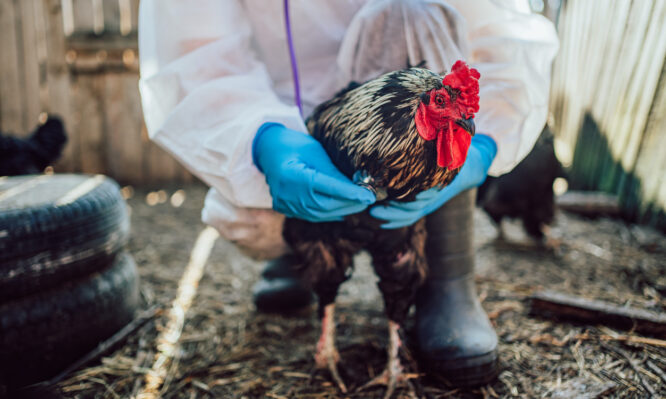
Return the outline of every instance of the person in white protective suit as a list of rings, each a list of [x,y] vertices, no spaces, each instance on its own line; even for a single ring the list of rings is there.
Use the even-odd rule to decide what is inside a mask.
[[[271,259],[253,293],[259,311],[287,311],[310,303],[311,295],[290,272],[290,259],[281,233],[284,216],[327,222],[369,208],[373,216],[387,221],[385,228],[401,227],[427,215],[429,278],[417,297],[415,331],[422,367],[456,385],[477,385],[496,376],[497,338],[477,298],[473,280],[472,217],[475,189],[489,175],[498,176],[511,170],[529,152],[546,122],[551,63],[559,46],[554,28],[547,19],[531,12],[527,0],[292,0],[291,4],[276,0],[141,0],[139,17],[140,87],[146,124],[150,138],[167,150],[210,187],[202,213],[203,221],[217,228],[223,236],[254,256]],[[386,72],[422,63],[436,72],[446,72],[457,59],[463,59],[480,72],[480,110],[475,119],[478,143],[473,142],[465,165],[450,187],[421,195],[411,204],[374,205],[375,196],[337,171],[316,141],[305,133],[304,117],[351,81],[363,82]],[[430,227],[445,226],[454,217],[456,229]],[[289,24],[285,23],[285,6],[289,11]]]

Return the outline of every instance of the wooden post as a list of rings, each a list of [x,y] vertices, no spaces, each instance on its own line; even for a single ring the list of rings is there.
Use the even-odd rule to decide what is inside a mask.
[[[21,22],[21,6],[19,0],[5,0],[0,2],[0,49],[2,49],[2,57],[0,57],[0,129],[7,132],[20,133],[25,133],[26,127],[23,122],[24,97],[22,84],[24,80],[21,65],[23,46],[23,42]]]
[[[77,130],[71,128],[74,122],[70,100],[72,95],[71,91],[70,78],[66,63],[66,47],[62,13],[62,0],[42,0],[38,3],[42,6],[42,14],[45,18],[44,23],[46,27],[46,73],[47,101],[45,107],[47,112],[59,115],[63,118],[68,136],[68,141],[61,159],[56,165],[56,172],[71,172],[80,170],[80,142]]]
[[[138,88],[138,76],[133,73],[108,73],[103,76],[106,83],[105,97],[105,112],[106,118],[104,130],[107,138],[106,152],[109,161],[108,166],[110,173],[122,182],[144,182],[143,148],[141,137],[141,126],[142,114]]]

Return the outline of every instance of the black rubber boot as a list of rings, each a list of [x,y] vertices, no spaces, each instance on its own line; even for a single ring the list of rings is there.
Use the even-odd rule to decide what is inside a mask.
[[[253,295],[255,306],[260,312],[273,313],[288,313],[297,311],[311,304],[314,298],[312,292],[303,286],[298,278],[291,268],[293,260],[287,255],[269,262],[262,273],[262,278],[253,286]]]
[[[427,218],[428,239],[426,249],[430,270],[428,280],[418,293],[416,304],[416,336],[421,367],[432,376],[451,385],[460,387],[481,385],[493,380],[497,374],[497,336],[477,296],[474,279],[473,216],[476,190],[469,190],[457,196]]]

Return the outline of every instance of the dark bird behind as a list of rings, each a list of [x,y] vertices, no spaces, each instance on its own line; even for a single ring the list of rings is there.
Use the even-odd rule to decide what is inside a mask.
[[[516,218],[520,219],[527,234],[540,244],[545,244],[545,229],[553,221],[555,210],[553,184],[556,178],[565,176],[564,170],[555,153],[553,133],[546,127],[542,132],[530,153],[510,172],[498,177],[488,177],[477,192],[477,203],[491,218],[495,223],[499,232],[499,237],[503,238],[501,222],[505,218]]]
[[[348,177],[374,191],[379,200],[411,201],[420,192],[436,187],[444,187],[453,179],[465,161],[474,131],[473,117],[478,110],[478,72],[458,60],[450,73],[443,77],[424,68],[411,68],[390,73],[361,85],[353,84],[330,100],[318,106],[306,123],[312,135],[321,142],[336,166]],[[428,271],[425,250],[426,231],[423,219],[410,226],[393,230],[382,230],[379,222],[366,212],[349,216],[342,222],[312,223],[298,219],[286,219],[284,236],[294,252],[300,277],[318,294],[322,331],[315,358],[318,368],[328,368],[342,391],[347,390],[335,367],[340,358],[334,344],[334,301],[340,285],[350,277],[353,255],[365,248],[373,257],[373,267],[380,279],[378,285],[384,299],[390,333],[389,358],[386,370],[367,385],[386,384],[389,397],[397,383],[404,382],[397,351],[401,344],[399,330]]]
[[[28,138],[24,139],[0,133],[0,176],[9,176],[42,173],[46,167],[55,162],[61,155],[67,139],[63,125],[60,119],[56,117],[49,117],[43,125],[38,126]]]

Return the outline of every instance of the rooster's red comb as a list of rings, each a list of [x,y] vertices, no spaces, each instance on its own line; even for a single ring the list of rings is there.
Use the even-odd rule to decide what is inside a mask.
[[[475,113],[479,111],[479,85],[478,80],[480,76],[479,72],[473,68],[469,68],[465,62],[458,60],[453,66],[450,73],[444,77],[442,83],[447,86],[460,91],[457,103],[464,108],[465,115],[469,118],[473,117]]]

